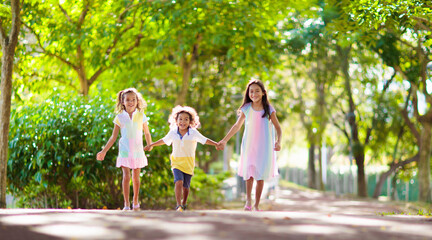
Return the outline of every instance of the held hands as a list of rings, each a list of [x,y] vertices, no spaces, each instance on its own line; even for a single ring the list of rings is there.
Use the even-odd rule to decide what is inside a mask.
[[[226,141],[222,140],[220,141],[219,141],[215,147],[217,150],[224,150],[225,144],[226,146]]]
[[[106,153],[107,152],[101,151],[98,153],[97,154],[96,159],[99,161],[103,161],[105,157]]]
[[[153,147],[151,143],[150,145],[148,145],[144,147],[144,151],[150,151],[154,148]]]

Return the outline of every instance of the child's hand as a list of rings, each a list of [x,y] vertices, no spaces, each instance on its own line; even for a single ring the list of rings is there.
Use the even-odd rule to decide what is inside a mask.
[[[222,140],[218,142],[218,144],[217,149],[220,150],[224,150],[224,148],[226,144],[226,142]]]
[[[102,161],[104,160],[106,153],[107,152],[101,151],[98,153],[97,154],[97,160]]]
[[[151,151],[153,147],[151,145],[147,145],[146,147],[145,145],[144,151]]]
[[[274,149],[276,151],[280,151],[281,149],[281,147],[279,141],[276,141]]]

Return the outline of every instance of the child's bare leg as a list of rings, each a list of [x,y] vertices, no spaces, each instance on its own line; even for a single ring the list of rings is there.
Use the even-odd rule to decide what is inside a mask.
[[[138,202],[139,196],[140,178],[140,170],[139,168],[137,169],[133,169],[132,172],[133,190],[133,203],[134,205],[138,205],[139,201]]]
[[[255,196],[255,210],[259,210],[259,205],[261,196],[263,189],[264,184],[264,180],[257,180]]]
[[[246,199],[245,210],[250,210],[251,206],[251,194],[253,186],[254,180],[254,179],[255,178],[251,177],[247,180],[246,181]]]
[[[176,180],[175,187],[175,195],[177,204],[178,205],[176,206],[181,205],[182,190],[183,186],[183,182],[182,180],[178,180],[177,182]]]
[[[122,167],[123,175],[122,183],[124,199],[124,204],[125,208],[127,205],[129,208],[130,204],[129,200],[130,188],[130,169],[126,167]]]
[[[189,192],[189,188],[187,188],[183,187],[183,198],[182,205],[184,206],[186,205]]]

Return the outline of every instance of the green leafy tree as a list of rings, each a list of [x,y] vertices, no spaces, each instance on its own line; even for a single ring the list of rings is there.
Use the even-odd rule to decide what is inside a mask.
[[[11,108],[12,82],[12,77],[14,65],[14,60],[16,48],[18,41],[19,32],[21,27],[20,14],[21,8],[19,0],[11,0],[0,4],[0,36],[2,56],[1,59],[1,78],[0,93],[1,91],[0,100],[0,144],[0,208],[5,208],[6,206],[7,169],[8,149],[8,141],[10,120]]]
[[[294,112],[298,113],[302,124],[306,132],[306,139],[308,143],[309,150],[308,169],[308,187],[317,188],[315,164],[315,151],[318,150],[319,173],[318,180],[319,189],[324,190],[324,186],[322,178],[322,154],[321,150],[325,136],[325,132],[326,126],[329,121],[328,117],[330,108],[328,95],[331,87],[337,76],[337,67],[334,63],[336,57],[330,34],[326,33],[326,21],[330,21],[332,12],[328,11],[318,3],[310,6],[311,9],[316,9],[316,11],[309,11],[308,16],[304,13],[296,13],[290,20],[285,22],[286,27],[285,31],[289,33],[284,40],[289,54],[286,61],[290,69],[291,74],[295,76],[296,81],[292,81],[294,92],[290,96],[295,96],[295,102]]]
[[[410,98],[411,112],[402,110],[404,120],[411,133],[415,137],[419,152],[418,165],[418,174],[420,190],[418,198],[422,201],[431,201],[430,175],[431,169],[430,163],[432,146],[432,107],[432,97],[427,85],[429,80],[427,65],[430,61],[431,57],[432,6],[424,1],[408,0],[410,1],[363,1],[359,2],[345,1],[339,4],[343,12],[350,17],[348,24],[339,23],[340,30],[344,31],[348,30],[363,31],[369,34],[364,36],[365,41],[384,39],[387,44],[380,46],[378,51],[385,64],[392,67],[406,81],[410,83]],[[426,99],[422,105],[426,105],[422,110],[420,106],[419,95]]]
[[[108,70],[113,68],[129,54],[139,47],[142,42],[150,41],[155,25],[152,19],[156,14],[153,10],[151,2],[131,1],[115,1],[111,2],[96,0],[81,0],[77,1],[47,1],[43,2],[37,1],[27,1],[23,7],[23,23],[27,29],[28,47],[32,49],[30,54],[26,57],[27,71],[33,74],[26,74],[29,79],[35,78],[58,81],[61,85],[69,86],[87,96],[92,85],[100,76]],[[80,80],[78,85],[76,79]]]
[[[262,1],[258,3],[247,1],[178,1],[171,3],[160,3],[161,12],[168,21],[161,43],[159,47],[165,58],[171,63],[178,67],[178,81],[174,84],[178,87],[177,91],[176,104],[187,104],[187,96],[190,92],[191,82],[194,76],[193,71],[194,67],[200,69],[201,67],[195,65],[203,63],[214,58],[225,56],[223,67],[234,70],[240,70],[249,77],[260,70],[268,69],[277,58],[271,44],[278,40],[275,34],[277,21],[285,16],[283,14],[288,4],[284,1]],[[246,69],[254,69],[248,73]]]

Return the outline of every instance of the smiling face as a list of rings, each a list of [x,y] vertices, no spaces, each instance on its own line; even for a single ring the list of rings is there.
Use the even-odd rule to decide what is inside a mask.
[[[135,93],[131,92],[129,92],[123,96],[123,104],[125,108],[126,112],[131,113],[136,110],[137,104],[137,97]]]
[[[260,103],[262,100],[263,95],[264,97],[264,93],[261,88],[258,84],[251,84],[249,88],[249,97],[252,101],[252,102],[256,103]]]
[[[189,114],[184,112],[183,112],[178,114],[176,122],[180,130],[187,130],[190,125],[191,121],[191,118]]]

